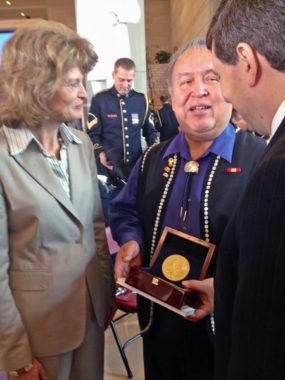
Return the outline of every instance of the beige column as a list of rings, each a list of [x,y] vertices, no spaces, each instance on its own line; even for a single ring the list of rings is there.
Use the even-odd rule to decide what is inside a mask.
[[[74,0],[47,0],[48,14],[48,20],[57,21],[62,23],[75,30],[76,30],[76,24],[75,7]]]

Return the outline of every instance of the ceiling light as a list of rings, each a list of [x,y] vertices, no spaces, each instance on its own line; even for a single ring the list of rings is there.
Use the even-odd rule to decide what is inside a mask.
[[[22,12],[19,14],[23,17],[25,17],[25,13],[23,12]]]
[[[6,3],[7,5],[11,5],[11,2],[7,0]]]

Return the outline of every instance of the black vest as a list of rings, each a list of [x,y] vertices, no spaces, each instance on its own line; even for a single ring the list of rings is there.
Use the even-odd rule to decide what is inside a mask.
[[[233,153],[232,164],[221,158],[220,159],[214,174],[209,191],[208,200],[209,241],[217,245],[219,245],[225,227],[233,213],[255,167],[263,153],[266,146],[265,141],[242,131],[238,131],[236,135]],[[162,231],[161,230],[162,223],[172,188],[181,160],[180,153],[177,154],[177,163],[173,175],[173,181],[169,180],[170,176],[164,176],[165,169],[169,164],[169,156],[162,160],[164,154],[171,141],[169,140],[150,147],[143,155],[140,171],[138,190],[138,206],[142,227],[143,225],[144,236],[143,265],[148,267],[151,253],[157,244]],[[202,188],[200,207],[200,224],[201,238],[205,239],[204,215],[205,215],[204,203],[206,191],[206,187],[216,156],[213,155],[208,166]],[[240,168],[241,172],[236,173],[227,171],[231,168]],[[155,221],[159,212],[160,214],[159,224],[155,227]],[[167,194],[163,202],[161,201],[167,185],[168,187]],[[157,231],[155,240],[153,237],[154,231]]]

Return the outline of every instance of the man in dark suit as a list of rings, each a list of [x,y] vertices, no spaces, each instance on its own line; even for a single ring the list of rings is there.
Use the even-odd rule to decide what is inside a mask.
[[[168,96],[163,94],[160,98],[162,104],[162,108],[159,109],[157,113],[157,118],[155,124],[156,129],[160,132],[160,141],[164,141],[168,139],[177,135],[179,131],[178,128],[179,124],[177,120],[174,112],[171,105],[168,101]]]
[[[271,134],[272,138],[259,165],[246,190],[236,213],[226,230],[220,249],[215,285],[216,345],[216,380],[223,380],[272,380],[284,379],[285,344],[285,147],[285,9],[285,0],[223,0],[211,23],[207,36],[207,46],[212,50],[215,69],[220,76],[223,94],[252,126],[258,134]]]

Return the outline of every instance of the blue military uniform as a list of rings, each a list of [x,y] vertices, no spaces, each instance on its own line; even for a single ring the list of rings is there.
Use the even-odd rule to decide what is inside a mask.
[[[162,108],[158,110],[157,114],[157,118],[155,124],[156,129],[160,132],[160,141],[164,141],[168,139],[177,135],[179,131],[178,128],[179,124],[177,120],[174,112],[170,104],[166,103],[165,103]]]
[[[141,136],[141,131],[149,146],[158,141],[158,137],[150,112],[147,96],[132,89],[131,89],[127,95],[120,95],[114,86],[109,89],[96,94],[92,99],[91,105],[88,117],[88,128],[87,132],[92,141],[96,157],[98,158],[100,152],[105,152],[107,158],[117,175],[126,180],[133,166],[142,153]],[[97,171],[101,174],[106,174],[106,170],[100,164]]]

